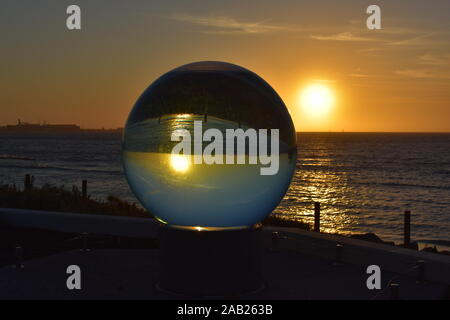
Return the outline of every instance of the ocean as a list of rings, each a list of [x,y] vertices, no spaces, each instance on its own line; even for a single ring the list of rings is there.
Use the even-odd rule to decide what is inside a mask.
[[[410,133],[299,133],[298,138],[298,149],[297,170],[287,194],[273,213],[291,219],[312,223],[314,219],[314,202],[320,202],[322,210],[321,229],[326,232],[347,234],[373,232],[384,240],[402,242],[403,212],[410,209],[412,216],[412,240],[450,240],[450,134]],[[44,184],[63,185],[69,190],[74,184],[80,187],[83,179],[88,180],[88,193],[94,198],[101,199],[114,195],[129,201],[137,202],[124,177],[122,166],[121,136],[114,133],[83,133],[61,136],[20,137],[0,136],[0,184],[15,184],[22,187],[25,173],[35,176],[35,185],[40,187]]]

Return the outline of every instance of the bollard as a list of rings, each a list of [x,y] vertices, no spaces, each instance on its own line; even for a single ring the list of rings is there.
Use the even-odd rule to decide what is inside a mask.
[[[320,204],[319,202],[315,202],[314,204],[315,208],[315,213],[314,218],[315,216],[314,225],[314,231],[316,232],[320,232]]]
[[[399,292],[400,288],[399,284],[395,283],[392,283],[389,285],[391,297],[391,300],[399,300]]]
[[[87,180],[82,180],[82,194],[83,198],[86,198],[87,196]]]
[[[278,242],[279,234],[278,232],[272,232],[272,249],[273,251],[277,250],[278,246]]]
[[[13,266],[17,269],[22,269],[24,268],[23,261],[23,248],[19,246],[17,246],[16,245],[14,254],[15,258],[15,266]]]
[[[410,228],[411,216],[411,212],[409,211],[405,211],[404,214],[404,247],[409,248],[410,246]]]
[[[418,260],[417,263],[418,270],[418,274],[417,283],[419,284],[423,284],[425,281],[425,261],[423,260]]]
[[[343,245],[339,243],[337,244],[336,245],[336,259],[334,263],[335,267],[336,266],[342,265],[342,257]]]
[[[88,233],[86,232],[84,232],[81,234],[82,244],[83,242],[82,247],[83,248],[79,250],[82,251],[86,252],[91,250],[88,247]]]

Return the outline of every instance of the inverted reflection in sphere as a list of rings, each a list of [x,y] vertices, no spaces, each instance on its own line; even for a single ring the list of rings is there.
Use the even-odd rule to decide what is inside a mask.
[[[174,226],[220,228],[251,226],[265,218],[278,204],[286,192],[295,169],[296,149],[296,138],[294,126],[284,103],[274,90],[264,80],[254,73],[236,65],[220,62],[199,62],[182,66],[163,75],[148,87],[140,97],[131,111],[125,127],[123,146],[123,157],[126,176],[133,192],[145,208],[160,220]],[[245,133],[249,129],[267,129],[270,138],[271,129],[279,129],[279,156],[276,174],[262,176],[261,169],[267,166],[252,157],[250,139],[245,140],[245,151],[239,154],[237,146],[229,159],[236,160],[233,164],[225,164],[226,155],[217,153],[219,148],[212,153],[216,159],[224,158],[223,164],[195,163],[196,152],[194,139],[196,126],[201,128],[200,135],[213,128],[225,138],[227,129],[242,129]],[[185,132],[190,135],[192,142],[191,154],[182,153],[172,154],[173,149],[180,141],[172,141],[174,132]],[[206,142],[203,137],[198,146],[204,153],[214,139]],[[237,144],[237,140],[224,140],[223,153],[227,150],[226,143]],[[258,150],[267,145],[259,138]],[[268,138],[267,148],[270,153],[273,148]],[[237,163],[240,156],[245,160],[243,164]]]

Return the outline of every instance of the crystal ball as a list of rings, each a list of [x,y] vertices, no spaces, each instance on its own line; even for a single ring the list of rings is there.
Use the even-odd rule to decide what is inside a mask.
[[[126,177],[132,191],[144,207],[161,222],[179,227],[214,229],[249,227],[261,221],[274,210],[286,193],[296,167],[297,148],[295,128],[285,104],[271,86],[256,74],[240,66],[224,62],[206,61],[183,65],[163,75],[151,84],[140,96],[132,109],[126,122],[123,139],[123,161]]]

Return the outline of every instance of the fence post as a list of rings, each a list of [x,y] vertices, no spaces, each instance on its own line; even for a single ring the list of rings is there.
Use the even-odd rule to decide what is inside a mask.
[[[410,230],[411,216],[411,212],[407,210],[407,211],[404,212],[404,247],[410,247]]]
[[[314,231],[316,232],[320,232],[320,204],[319,202],[315,202],[314,205],[315,209],[314,220]]]
[[[27,191],[31,189],[31,178],[30,174],[26,174],[25,179],[25,186],[24,186],[26,191]]]
[[[82,194],[83,198],[86,198],[87,196],[87,180],[82,180]]]

